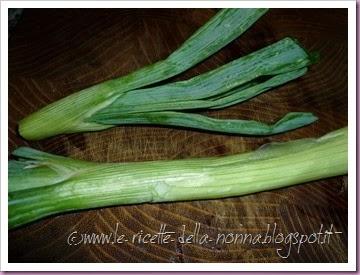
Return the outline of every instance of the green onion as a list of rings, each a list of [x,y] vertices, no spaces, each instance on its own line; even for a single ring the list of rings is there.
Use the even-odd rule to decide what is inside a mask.
[[[24,138],[32,140],[37,140],[64,133],[71,133],[89,131],[94,131],[106,129],[112,126],[94,122],[85,121],[85,119],[110,104],[122,93],[142,87],[164,80],[181,73],[207,58],[232,41],[244,32],[258,20],[261,16],[267,12],[267,9],[223,9],[197,31],[166,59],[140,69],[126,76],[104,82],[78,92],[51,104],[23,119],[19,124],[19,132]]]
[[[347,174],[347,127],[326,134],[319,138],[309,138],[280,143],[271,143],[251,152],[229,156],[181,160],[136,162],[132,163],[97,163],[81,161],[50,154],[24,147],[17,149],[12,153],[20,160],[10,160],[9,165],[9,228],[14,228],[53,214],[76,210],[118,205],[208,199],[213,199],[237,196],[279,188],[329,177]]]

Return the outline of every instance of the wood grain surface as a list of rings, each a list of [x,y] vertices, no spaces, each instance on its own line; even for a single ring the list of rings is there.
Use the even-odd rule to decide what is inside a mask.
[[[101,132],[65,135],[34,142],[25,141],[17,134],[17,122],[34,111],[73,92],[108,79],[124,75],[138,68],[164,58],[217,12],[212,9],[25,9],[23,16],[9,39],[9,153],[19,146],[24,145],[50,152],[79,159],[106,162],[136,161],[215,156],[245,152],[272,141],[284,141],[298,138],[318,136],[347,125],[347,11],[340,9],[272,9],[242,36],[202,63],[170,81],[192,77],[256,50],[287,36],[295,37],[309,51],[318,51],[321,56],[319,63],[312,66],[304,77],[239,105],[219,111],[205,113],[213,117],[254,119],[270,123],[291,111],[311,111],[319,117],[319,121],[310,126],[284,134],[268,137],[245,137],[162,127],[119,127]],[[48,218],[9,232],[9,262],[347,262],[347,226],[348,222],[347,177],[343,176],[274,191],[233,198],[201,201],[121,206],[70,213]],[[343,232],[332,236],[330,242],[325,244],[303,244],[298,254],[295,245],[287,258],[280,258],[276,249],[283,248],[283,255],[289,245],[283,244],[181,244],[178,240],[167,244],[141,244],[133,243],[94,245],[68,245],[67,240],[70,233],[111,233],[118,226],[118,234],[133,235],[140,231],[152,234],[159,232],[161,224],[167,224],[166,230],[180,234],[184,224],[187,235],[192,233],[196,223],[200,224],[200,235],[207,234],[213,238],[222,233],[266,233],[268,224],[277,226],[277,232],[310,234],[319,231],[321,223],[325,228]]]

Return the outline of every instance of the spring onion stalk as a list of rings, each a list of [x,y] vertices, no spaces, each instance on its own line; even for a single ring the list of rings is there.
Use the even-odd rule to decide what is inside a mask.
[[[50,154],[24,147],[19,148],[12,153],[19,159],[9,161],[9,228],[15,228],[28,223],[50,215],[69,211],[117,205],[209,199],[215,199],[242,195],[274,189],[345,174],[347,173],[347,127],[329,133],[319,138],[309,138],[280,143],[272,143],[265,145],[254,151],[230,156],[182,160],[154,161],[127,163],[96,163],[77,160]]]
[[[111,103],[119,94],[155,83],[169,78],[185,71],[213,54],[242,34],[249,28],[263,15],[267,12],[267,9],[259,9],[224,9],[219,12],[189,38],[176,50],[164,60],[155,63],[122,77],[104,82],[80,91],[51,104],[23,119],[19,124],[19,133],[25,138],[31,140],[37,140],[64,133],[70,133],[103,130],[112,126],[84,120],[93,114]]]

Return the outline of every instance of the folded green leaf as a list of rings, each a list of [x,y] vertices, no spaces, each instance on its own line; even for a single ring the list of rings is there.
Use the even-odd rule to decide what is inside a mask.
[[[154,100],[149,104],[126,105],[121,102],[122,97],[118,98],[114,103],[93,115],[88,120],[93,121],[104,118],[114,116],[118,116],[122,114],[142,113],[147,112],[171,110],[211,109],[218,109],[227,107],[246,101],[263,93],[275,87],[279,86],[302,76],[307,72],[307,68],[305,66],[304,68],[286,73],[276,75],[260,82],[256,80],[248,82],[247,83],[216,96],[207,97],[203,99],[192,99],[188,100],[184,99],[180,100],[172,100],[165,103]],[[145,95],[144,97],[150,98]]]
[[[279,41],[261,49],[243,57],[237,59],[211,71],[186,80],[155,87],[135,90],[122,94],[111,104],[96,113],[106,112],[109,109],[117,109],[118,112],[126,113],[140,111],[147,105],[164,103],[173,102],[204,99],[220,95],[249,82],[264,77],[268,77],[285,74],[297,70],[299,70],[311,64],[311,59],[309,54],[294,40],[290,38],[285,38]]]
[[[130,91],[119,96],[114,102],[93,114],[90,118],[85,120],[89,122],[99,122],[98,118],[112,115],[117,116],[135,113],[153,112],[157,111],[208,108],[216,108],[224,105],[226,106],[233,105],[229,102],[237,103],[246,100],[274,87],[285,83],[301,76],[308,70],[305,67],[311,63],[310,56],[293,40],[289,38],[285,38],[273,44],[246,56],[233,61],[207,73],[200,75],[188,80],[168,84],[151,88]],[[220,101],[213,100],[224,94],[224,96]],[[260,81],[264,77],[271,78],[267,81]],[[231,96],[225,97],[230,90]],[[251,82],[245,87],[243,86]],[[239,100],[235,98],[243,98]]]
[[[117,205],[151,202],[163,202],[222,198],[247,194],[285,187],[314,180],[346,174],[347,170],[347,126],[319,138],[309,138],[281,143],[274,143],[263,146],[256,151],[229,156],[200,159],[103,164],[79,161],[48,154],[28,148],[19,148],[13,153],[22,160],[9,162],[9,228],[14,228],[53,214],[76,210]],[[41,180],[41,187],[36,183]]]
[[[213,105],[208,107],[211,109],[219,109],[224,108],[243,102],[259,95],[275,87],[282,85],[286,83],[302,76],[307,72],[307,68],[303,68],[301,69],[276,75],[265,81],[261,83],[250,86],[246,88],[239,88],[241,89],[236,88],[232,90],[230,94],[226,96],[213,101]]]
[[[304,75],[307,70],[306,66],[311,62],[310,56],[293,40],[288,37],[280,41],[244,57],[240,58],[212,71],[195,77],[189,80],[172,83],[156,87],[131,91],[120,96],[111,104],[98,111],[85,121],[106,125],[149,124],[186,127],[211,131],[226,133],[252,135],[270,135],[284,132],[308,125],[318,120],[312,113],[290,113],[273,125],[269,125],[251,120],[217,119],[207,117],[197,114],[174,112],[176,110],[205,109],[215,109],[227,107],[237,103],[242,102],[260,94],[276,86],[280,85]]]
[[[252,120],[217,119],[208,117],[198,114],[164,111],[162,112],[155,112],[132,114],[124,115],[117,117],[104,118],[96,120],[98,122],[102,124],[108,124],[112,125],[121,124],[142,124],[178,126],[224,133],[251,135],[272,135],[296,129],[310,124],[316,121],[318,118],[311,113],[294,112],[286,114],[283,118],[273,124],[267,124]]]
[[[236,38],[244,32],[260,18],[268,9],[223,9],[195,33],[181,46],[166,59],[145,67],[126,76],[104,82],[78,92],[51,104],[23,119],[19,124],[19,132],[25,139],[37,140],[64,133],[70,133],[102,130],[112,126],[104,125],[92,122],[85,122],[84,120],[111,103],[119,94],[167,79],[184,71],[210,56]]]

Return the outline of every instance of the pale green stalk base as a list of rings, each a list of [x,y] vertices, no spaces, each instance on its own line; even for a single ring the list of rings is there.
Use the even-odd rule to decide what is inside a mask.
[[[296,140],[283,143],[274,143],[266,145],[255,151],[231,156],[200,159],[161,161],[153,161],[133,163],[103,164],[73,160],[69,158],[52,155],[28,148],[19,148],[12,153],[22,160],[9,162],[9,228],[14,228],[49,215],[75,210],[115,205],[132,204],[150,202],[163,202],[221,198],[242,195],[284,187],[319,179],[346,174],[347,170],[347,127],[330,133],[322,137]]]

